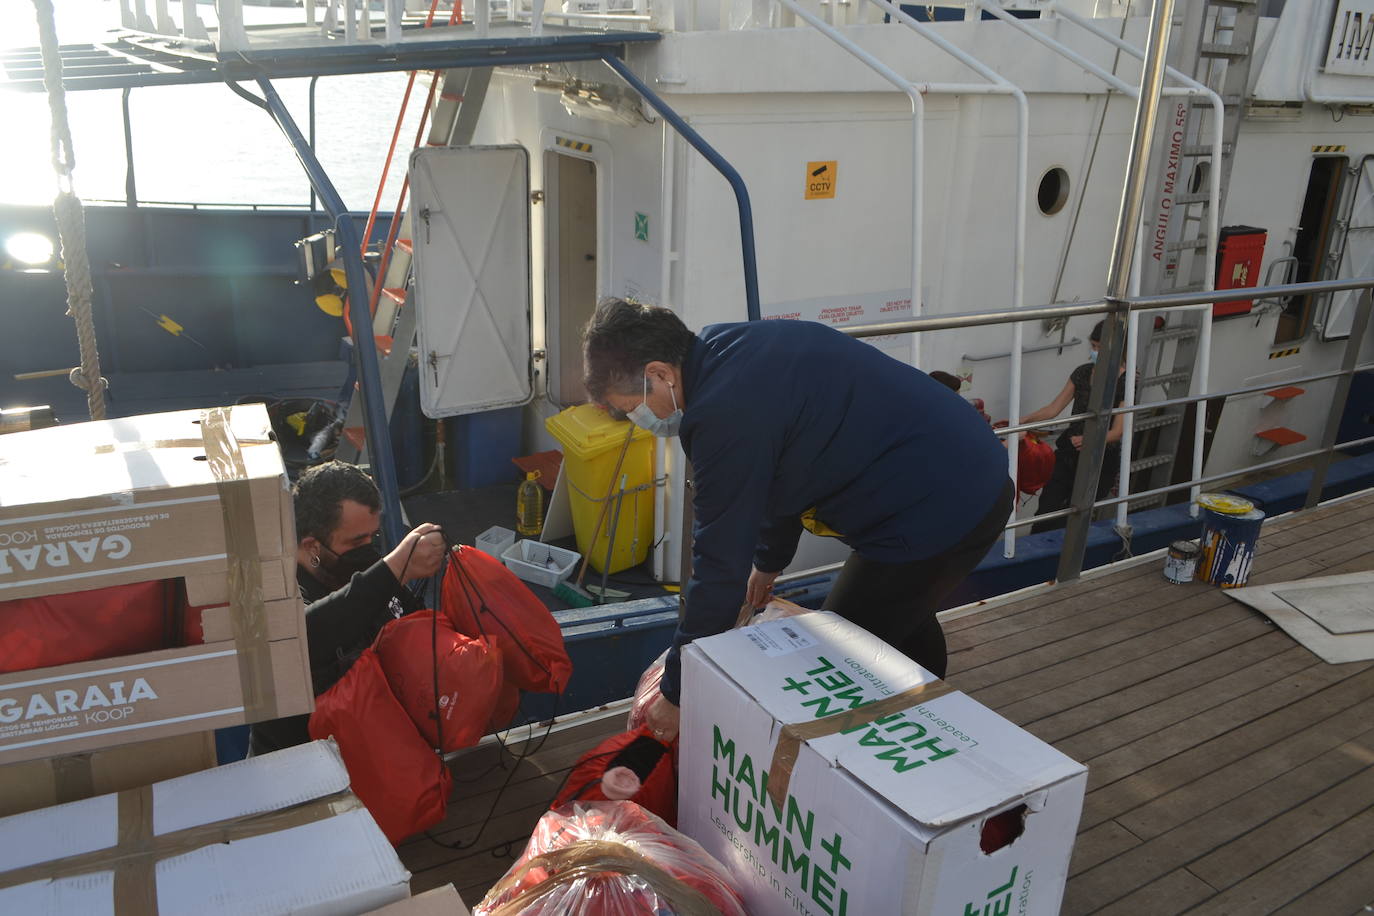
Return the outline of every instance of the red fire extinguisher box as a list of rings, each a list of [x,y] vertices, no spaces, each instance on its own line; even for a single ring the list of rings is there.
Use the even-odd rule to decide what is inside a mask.
[[[1220,290],[1250,287],[1260,284],[1260,272],[1267,235],[1266,229],[1248,226],[1231,226],[1221,228],[1216,259],[1215,289]],[[1249,313],[1253,306],[1253,300],[1226,301],[1214,304],[1214,316],[1218,317]]]

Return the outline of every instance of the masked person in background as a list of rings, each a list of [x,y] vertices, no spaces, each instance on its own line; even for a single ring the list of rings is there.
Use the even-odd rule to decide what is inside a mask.
[[[1056,442],[1054,471],[1050,480],[1041,490],[1036,515],[1067,508],[1071,501],[1073,484],[1077,471],[1085,424],[1080,420],[1072,423],[1061,433]],[[1073,369],[1064,387],[1051,403],[1022,417],[1019,424],[1042,422],[1058,416],[1072,403],[1072,414],[1087,412],[1090,397],[1092,371],[1099,354],[1103,324],[1100,320],[1091,331],[1089,361]],[[1104,499],[1115,485],[1119,471],[1120,443],[1124,430],[1124,415],[1115,415],[1106,437],[1107,446],[1094,499]],[[1118,369],[1113,407],[1121,407],[1125,398],[1125,351]],[[1030,529],[1033,534],[1065,527],[1066,517],[1035,522]]]
[[[407,581],[433,576],[440,568],[446,548],[441,528],[428,522],[415,528],[385,557],[373,543],[380,532],[381,500],[376,484],[362,471],[353,465],[332,461],[304,471],[292,490],[297,534],[297,580],[306,608],[306,633],[314,694],[318,696],[339,680],[388,620],[418,608],[418,602],[404,586]],[[307,742],[308,714],[253,724],[249,752],[256,755]]]
[[[946,641],[935,613],[1001,535],[1014,500],[1005,451],[985,421],[945,384],[825,325],[808,321],[767,321],[713,325],[694,335],[671,310],[612,299],[600,305],[584,332],[584,382],[592,399],[660,436],[677,435],[692,466],[693,568],[683,590],[685,606],[661,680],[662,700],[648,707],[648,721],[663,738],[676,733],[681,646],[732,627],[744,601],[757,608],[767,601],[775,578],[793,559],[803,529],[842,539],[852,550],[824,606],[871,632],[939,676],[946,674]]]

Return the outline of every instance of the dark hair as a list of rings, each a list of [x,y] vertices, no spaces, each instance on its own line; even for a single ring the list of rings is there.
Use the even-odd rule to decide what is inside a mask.
[[[947,372],[936,370],[929,373],[929,377],[956,392],[960,390],[962,384],[959,378]]]
[[[684,364],[695,336],[671,309],[613,298],[601,302],[583,332],[584,384],[591,399],[600,402],[608,392],[633,393],[639,391],[644,368],[649,362],[660,361],[676,366]]]
[[[1105,319],[1097,322],[1090,334],[1090,341],[1095,342],[1101,342]]]
[[[359,503],[373,511],[379,511],[381,507],[379,490],[369,476],[356,466],[335,460],[310,468],[301,474],[292,491],[298,541],[309,536],[326,543],[339,523],[343,501],[350,500]]]

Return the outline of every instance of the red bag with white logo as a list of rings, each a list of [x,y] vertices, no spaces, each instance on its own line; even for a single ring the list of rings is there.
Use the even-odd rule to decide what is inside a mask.
[[[447,618],[431,610],[422,610],[388,622],[381,630],[373,645],[391,690],[431,747],[440,747],[445,753],[476,745],[486,732],[493,712],[503,695],[503,675],[501,655],[486,639],[471,639],[457,633]]]
[[[671,826],[676,826],[677,781],[672,746],[654,738],[647,726],[608,738],[582,757],[573,768],[550,808],[557,808],[574,801],[630,800],[658,816]]]
[[[559,625],[548,609],[530,589],[496,559],[473,547],[459,545],[451,552],[444,576],[441,595],[443,608],[458,633],[472,638],[489,637],[501,651],[507,678],[520,689],[534,692],[561,693],[567,685],[572,669]]]
[[[316,740],[332,736],[337,740],[354,791],[393,845],[443,820],[452,784],[452,775],[392,694],[375,652],[367,648],[334,686],[316,698],[316,708],[309,721],[309,736]]]
[[[178,645],[183,607],[177,580],[158,580],[62,594],[0,601],[0,674],[151,651]]]

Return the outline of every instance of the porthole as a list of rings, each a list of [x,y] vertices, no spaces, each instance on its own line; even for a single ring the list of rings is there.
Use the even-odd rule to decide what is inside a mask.
[[[1059,212],[1065,205],[1068,199],[1069,191],[1069,179],[1066,171],[1060,167],[1054,167],[1046,172],[1041,178],[1037,192],[1037,203],[1041,213],[1048,216]]]

